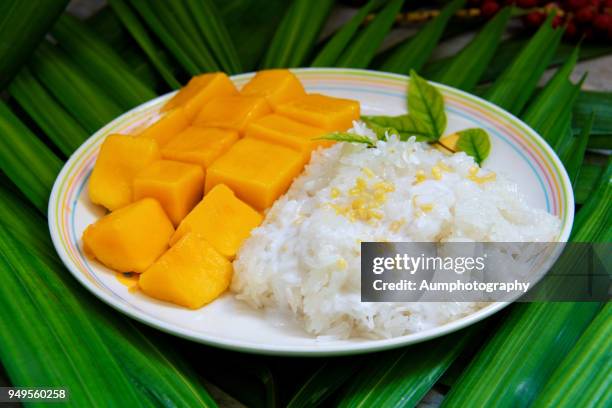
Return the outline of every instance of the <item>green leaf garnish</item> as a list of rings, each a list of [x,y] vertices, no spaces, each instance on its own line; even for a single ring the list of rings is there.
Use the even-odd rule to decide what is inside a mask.
[[[435,141],[437,138],[432,137],[427,127],[414,117],[407,114],[396,116],[362,116],[361,119],[373,130],[378,134],[378,132],[376,128],[390,130],[389,134],[397,134],[401,141],[406,141],[411,136],[416,136],[418,141]]]
[[[447,119],[444,107],[444,100],[442,95],[437,89],[422,78],[413,70],[410,70],[410,76],[411,80],[408,87],[408,104],[409,116],[414,121],[418,121],[422,126],[431,140],[438,140],[443,134],[447,124]]]
[[[488,157],[491,147],[489,136],[486,131],[480,128],[472,128],[459,131],[442,138],[447,122],[444,104],[444,99],[441,93],[413,70],[410,71],[411,80],[408,86],[407,98],[409,114],[394,116],[362,116],[361,120],[375,133],[378,140],[386,141],[388,136],[395,135],[402,141],[406,141],[414,135],[417,141],[437,144],[451,153],[464,152],[473,158],[479,166]],[[350,133],[337,132],[326,135],[318,139],[358,143],[364,143],[371,147],[375,147],[374,140],[368,137]]]
[[[315,140],[327,140],[343,142],[356,143],[366,144],[370,147],[374,147],[374,140],[366,136],[345,132],[334,132],[312,139]]]
[[[471,128],[457,132],[458,138],[456,145],[457,151],[462,151],[475,159],[479,166],[489,155],[491,147],[489,136],[486,131],[480,128]]]

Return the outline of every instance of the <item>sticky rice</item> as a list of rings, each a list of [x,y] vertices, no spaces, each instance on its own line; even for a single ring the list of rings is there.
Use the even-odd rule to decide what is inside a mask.
[[[416,241],[452,242],[457,241],[546,242],[555,240],[561,224],[557,218],[543,210],[530,208],[514,183],[502,175],[477,166],[472,158],[463,153],[448,155],[425,143],[391,139],[376,142],[376,148],[369,148],[364,144],[342,143],[315,152],[304,173],[295,180],[287,193],[278,200],[267,213],[263,224],[254,230],[241,248],[234,262],[234,275],[231,287],[237,298],[256,308],[262,308],[273,316],[296,320],[308,333],[343,338],[355,337],[384,338],[399,336],[439,326],[475,312],[482,304],[463,302],[361,303],[360,298],[360,242],[365,241]],[[355,132],[374,136],[362,124],[356,123]]]

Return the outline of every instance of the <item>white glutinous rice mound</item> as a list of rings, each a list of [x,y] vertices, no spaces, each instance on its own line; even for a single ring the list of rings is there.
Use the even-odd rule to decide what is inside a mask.
[[[304,173],[295,180],[287,193],[274,203],[261,226],[255,229],[240,249],[234,264],[234,275],[231,288],[238,298],[256,308],[263,308],[272,315],[295,319],[308,333],[341,338],[356,337],[385,338],[409,334],[438,326],[475,312],[483,304],[464,302],[361,303],[360,298],[360,241],[455,241],[548,242],[555,239],[559,231],[559,220],[545,211],[531,208],[526,204],[516,185],[499,174],[477,167],[472,158],[463,153],[447,155],[425,143],[416,142],[413,138],[406,142],[392,138],[385,142],[379,141],[374,149],[362,144],[342,143],[315,152]],[[357,122],[355,131],[361,134],[372,133]]]

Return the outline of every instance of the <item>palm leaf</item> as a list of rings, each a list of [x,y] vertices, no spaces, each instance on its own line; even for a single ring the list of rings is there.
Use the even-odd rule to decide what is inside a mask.
[[[312,62],[311,66],[316,67],[327,67],[334,66],[340,56],[354,37],[360,26],[368,15],[380,2],[379,0],[369,0],[366,4],[362,6],[356,14],[333,35],[333,36],[319,52]]]
[[[197,63],[187,51],[182,48],[178,39],[175,39],[176,34],[170,31],[154,12],[149,7],[146,0],[128,0],[142,18],[149,29],[155,34],[181,65],[190,75],[197,75],[201,70]],[[124,0],[110,0],[115,8],[118,4],[122,4]],[[128,9],[123,7],[122,11],[124,12]]]
[[[362,370],[354,374],[354,380],[347,386],[343,388],[338,406],[345,407],[390,406],[396,407],[405,406],[415,406],[438,380],[451,364],[460,354],[468,343],[474,340],[478,327],[473,327],[464,331],[413,347],[407,347],[390,352],[373,356],[365,362],[366,370]]]
[[[362,368],[364,363],[371,359],[359,357],[328,359],[313,373],[307,379],[294,394],[287,406],[289,408],[297,408],[317,406],[321,405],[325,401],[344,384],[352,378],[356,372]]]
[[[492,19],[485,26],[467,46],[458,54],[445,63],[445,68],[436,74],[430,77],[430,79],[441,83],[468,91],[472,90],[479,80],[492,58],[498,46],[507,23],[511,15],[512,9],[508,7],[501,11]]]
[[[310,0],[295,0],[291,5],[286,13],[277,29],[262,63],[262,68],[289,67],[297,67],[303,65],[315,43],[318,35],[327,18],[333,4],[333,0],[320,0],[314,8]]]
[[[455,12],[464,4],[465,0],[453,0],[441,11],[440,15],[430,22],[416,35],[394,51],[381,66],[381,70],[386,71],[406,74],[412,69],[418,71],[425,63],[431,54],[441,37],[448,22]]]
[[[63,52],[48,44],[41,44],[33,57],[30,67],[39,79],[56,99],[62,104],[67,111],[72,113],[79,122],[88,132],[92,133],[100,128],[122,113],[123,109],[112,100],[101,87],[92,82],[82,71],[71,62]]]
[[[530,41],[529,37],[521,37],[517,38],[511,38],[502,42],[486,69],[480,81],[486,82],[495,80],[508,66],[520,51]],[[581,47],[580,60],[585,60],[612,53],[612,46],[603,44],[593,43],[583,43]],[[548,66],[562,65],[573,52],[575,47],[573,43],[561,43],[558,47]],[[436,61],[436,65],[446,63],[442,60]]]
[[[46,213],[48,200],[53,183],[62,166],[61,161],[14,115],[4,102],[0,102],[0,168],[21,190],[24,194],[42,213]]]
[[[523,120],[544,137],[551,146],[557,151],[564,142],[562,136],[566,134],[567,127],[570,125],[565,123],[564,119],[569,118],[575,101],[579,93],[583,81],[580,81],[577,85],[573,85],[569,79],[578,59],[579,51],[577,47],[570,57],[566,62],[554,75],[544,88],[527,108],[523,116]]]
[[[35,77],[27,67],[24,67],[10,84],[8,89],[11,95],[16,99],[19,104],[45,133],[63,154],[67,157],[86,140],[88,134],[82,126],[69,114],[59,104],[47,91]]]
[[[6,228],[10,231],[17,255],[25,253],[22,244],[27,242],[27,256],[21,257],[28,268],[28,278],[19,289],[35,286],[41,297],[31,305],[40,304],[40,300],[47,297],[52,301],[51,307],[58,310],[53,314],[59,319],[67,312],[76,319],[70,319],[76,327],[82,326],[82,330],[74,336],[78,342],[90,328],[86,322],[94,326],[103,343],[96,342],[96,347],[91,349],[98,359],[105,353],[109,357],[100,362],[113,367],[120,366],[121,370],[107,375],[116,379],[124,377],[124,382],[138,394],[140,400],[132,402],[136,406],[155,406],[173,404],[177,406],[205,406],[210,407],[215,405],[191,369],[186,368],[170,345],[160,339],[160,333],[140,327],[113,312],[88,293],[67,273],[56,254],[48,234],[46,221],[4,184],[0,181],[0,210],[4,216],[0,221],[0,229]],[[14,383],[19,384],[48,384],[51,374],[44,371],[45,367],[54,368],[64,368],[67,358],[59,356],[54,365],[48,362],[63,351],[60,346],[50,354],[49,344],[41,343],[40,338],[49,339],[48,326],[44,320],[36,327],[41,330],[37,338],[24,338],[25,330],[3,331],[2,340],[19,342],[20,346],[11,348],[13,353],[20,349],[27,349],[27,358],[22,360],[11,358],[3,359]],[[83,367],[90,367],[92,360],[85,365],[75,365],[74,370],[85,382],[82,387],[69,389],[73,393],[79,393],[78,398],[86,398],[89,389],[95,398],[93,404],[109,405],[108,388],[92,389],[93,380],[106,370],[88,371]],[[59,386],[65,386],[71,378],[61,374]],[[126,402],[118,392],[116,406]],[[32,358],[35,353],[43,353],[40,359]],[[42,370],[36,370],[33,364],[41,364]],[[89,381],[87,377],[93,371],[94,375]],[[74,354],[69,347],[64,352]],[[20,313],[31,313],[20,308]],[[58,341],[71,341],[61,337]],[[22,221],[15,224],[15,218]],[[40,317],[40,309],[35,312]],[[20,264],[11,262],[11,266]],[[117,389],[114,383],[112,389]]]
[[[11,0],[0,1],[0,51],[0,87],[5,87],[36,48],[56,19],[68,4],[68,0],[33,0],[29,1]]]
[[[180,84],[173,75],[173,70],[160,55],[153,41],[146,30],[128,4],[123,0],[108,0],[110,5],[122,23],[146,55],[157,71],[169,86],[174,89],[178,88]]]
[[[484,94],[485,98],[514,114],[518,114],[527,102],[531,94],[536,87],[539,79],[548,65],[561,39],[563,31],[553,29],[551,25],[552,14],[529,42],[495,82]]]
[[[145,85],[131,70],[129,66],[107,44],[102,41],[81,22],[69,15],[64,15],[59,18],[52,31],[54,37],[58,40],[59,44],[83,71],[89,75],[90,79],[100,86],[105,87],[112,96],[117,104],[126,110],[156,97],[156,93]]]
[[[356,39],[349,44],[347,49],[340,56],[335,65],[339,67],[366,68],[372,60],[377,50],[389,31],[404,1],[402,0],[391,0],[377,15],[375,19],[358,35]]]
[[[594,190],[597,181],[603,172],[603,167],[601,164],[591,163],[584,163],[581,168],[578,175],[578,179],[575,186],[574,193],[575,200],[577,204],[584,204],[591,195]]]
[[[222,19],[220,13],[212,0],[183,0],[187,11],[190,11],[200,32],[201,36],[206,42],[214,54],[222,69],[228,73],[234,74],[242,72],[242,67],[236,50],[234,44]]]
[[[220,70],[220,66],[213,56],[211,51],[206,43],[199,38],[199,31],[193,21],[189,12],[178,2],[162,2],[154,0],[131,0],[133,6],[139,9],[143,7],[154,14],[157,19],[166,27],[182,49],[197,65],[200,72]],[[149,23],[149,27],[152,28],[148,19],[144,19]]]
[[[276,28],[282,19],[291,2],[284,0],[214,0],[226,25],[229,29],[229,33],[234,43],[243,68],[248,71],[255,69],[269,46]]]
[[[567,120],[567,128],[566,132],[571,136],[566,138],[566,142],[559,147],[559,156],[563,163],[574,188],[576,187],[580,170],[582,166],[591,130],[592,124],[594,121],[594,115],[592,115],[591,120],[583,127],[581,132],[578,136],[574,136],[572,132],[569,124],[572,120]]]
[[[592,114],[596,115],[592,128],[592,134],[601,135],[612,135],[612,92],[582,91],[578,97],[574,106],[573,113],[573,123],[574,129],[579,129],[583,127],[585,123],[589,121]]]

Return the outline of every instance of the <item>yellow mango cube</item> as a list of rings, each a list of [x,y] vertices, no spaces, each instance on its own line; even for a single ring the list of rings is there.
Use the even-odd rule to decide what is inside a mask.
[[[213,128],[204,128],[191,126],[186,129],[175,137],[172,141],[162,148],[162,158],[189,163],[196,164],[200,166],[204,169],[208,168],[215,159],[225,152],[238,140],[239,136],[238,132],[232,130]]]
[[[193,125],[203,127],[214,127],[234,130],[240,132],[251,122],[272,112],[270,106],[263,97],[232,96],[215,98],[205,105],[195,119]]]
[[[110,210],[118,209],[132,202],[133,194],[133,179],[136,174],[150,163],[161,158],[161,154],[157,142],[148,138],[141,138],[122,135],[109,135],[102,145],[91,175],[88,188],[89,198],[93,203],[102,205]]]
[[[113,212],[105,216],[87,227],[83,234],[83,242],[85,251],[106,266],[116,271],[143,273],[168,247],[168,242],[174,231],[172,224],[159,203],[151,198],[145,198]]]
[[[272,69],[259,71],[255,75],[241,90],[241,94],[245,96],[255,96],[264,97],[273,108],[280,104],[288,102],[306,95],[304,89],[300,81],[293,73],[286,69]]]
[[[246,128],[245,133],[246,139],[250,137],[288,147],[298,151],[302,153],[304,163],[309,162],[312,151],[321,146],[329,146],[334,142],[314,139],[328,133],[328,131],[301,123],[280,115],[272,114],[263,117],[253,122]]]
[[[204,238],[221,254],[231,260],[244,240],[248,237],[252,229],[258,226],[263,219],[262,215],[236,197],[232,191],[226,185],[220,184],[213,188],[193,210],[183,220],[170,240],[172,246],[185,235],[191,232],[195,232]]]
[[[176,108],[162,115],[161,118],[149,126],[136,136],[138,137],[149,138],[157,141],[158,145],[162,147],[170,141],[170,140],[189,126],[189,122],[184,110],[181,108]]]
[[[277,113],[295,120],[330,131],[343,131],[352,127],[352,122],[359,119],[360,115],[360,106],[358,101],[347,99],[337,98],[319,94],[309,94],[296,100],[278,106],[276,110]]]
[[[242,200],[259,210],[263,210],[267,208],[281,195],[286,191],[295,176],[301,172],[303,165],[302,154],[289,148],[251,138],[245,138],[234,144],[227,153],[221,156],[208,168],[205,193],[209,191],[218,184],[226,184]]]
[[[189,81],[187,85],[180,89],[178,93],[163,106],[162,111],[167,111],[175,108],[179,106],[183,108],[190,122],[198,113],[211,99],[222,96],[238,95],[238,91],[233,83],[225,73],[218,72],[216,73],[208,73],[195,76]]]
[[[203,238],[194,233],[190,233],[183,237],[140,276],[139,286],[144,293],[154,298],[172,303],[192,309],[197,309],[214,300],[222,294],[230,285],[233,270],[230,261],[220,254]]]
[[[154,198],[160,203],[173,224],[177,226],[183,219],[202,198],[204,186],[204,173],[201,167],[197,165],[166,160],[159,160],[148,165],[135,176],[133,188],[135,201],[147,197]]]

